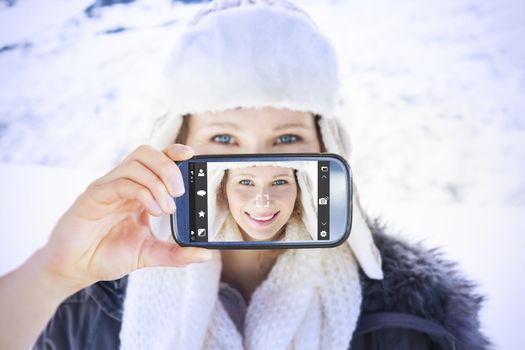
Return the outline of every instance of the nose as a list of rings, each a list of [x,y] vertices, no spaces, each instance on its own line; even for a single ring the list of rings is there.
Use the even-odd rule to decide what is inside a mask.
[[[269,153],[280,153],[273,147],[269,144],[265,142],[263,141],[265,140],[258,140],[254,138],[250,142],[246,142],[235,150],[239,153],[250,153],[254,154]]]
[[[267,207],[271,205],[271,201],[272,201],[270,194],[269,187],[266,183],[262,185],[257,185],[255,194],[254,202],[255,206],[260,207]]]
[[[254,202],[254,206],[258,208],[270,207],[270,202],[269,195],[261,194],[257,194],[255,197]]]

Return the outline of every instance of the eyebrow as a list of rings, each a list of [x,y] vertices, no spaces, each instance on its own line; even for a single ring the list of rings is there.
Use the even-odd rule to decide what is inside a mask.
[[[233,129],[238,130],[239,128],[240,127],[236,124],[229,122],[213,122],[207,125],[210,127],[229,127]]]
[[[230,122],[213,122],[207,125],[210,127],[229,127],[236,130],[239,130],[239,126],[237,124]],[[299,123],[289,123],[287,124],[279,125],[272,130],[277,131],[290,128],[309,128],[303,124]]]
[[[244,176],[249,177],[256,177],[253,174],[243,173],[239,174],[234,175],[234,177]],[[272,176],[272,178],[279,177],[292,177],[291,175],[287,174],[280,174]]]
[[[299,123],[287,123],[289,124],[284,124],[276,127],[275,126],[274,131],[283,130],[281,129],[296,128],[303,128],[307,129],[308,127],[303,124]]]
[[[279,175],[274,175],[273,178],[278,177],[292,177],[291,175],[287,174],[277,174]]]
[[[253,175],[251,174],[246,174],[240,173],[242,174],[237,174],[233,176],[236,177],[243,176],[246,177],[253,177]]]

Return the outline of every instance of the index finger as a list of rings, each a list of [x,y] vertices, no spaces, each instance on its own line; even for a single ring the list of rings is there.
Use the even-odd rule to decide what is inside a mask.
[[[194,155],[194,151],[192,147],[182,144],[170,144],[170,145],[163,149],[163,152],[171,159],[175,161],[180,160],[184,160],[190,158]]]
[[[121,164],[99,179],[99,182],[107,182],[112,181],[120,177],[132,177],[130,171],[135,171],[135,177],[137,174],[136,169],[132,170],[131,166],[133,162],[137,162],[153,173],[164,185],[170,195],[175,196],[181,195],[184,191],[183,179],[178,166],[174,161],[188,159],[193,156],[193,149],[188,146],[180,144],[172,144],[160,151],[149,145],[144,144],[140,146],[123,160]]]

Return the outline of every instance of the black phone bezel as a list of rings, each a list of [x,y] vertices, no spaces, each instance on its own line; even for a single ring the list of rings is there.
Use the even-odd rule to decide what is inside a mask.
[[[170,224],[171,234],[176,243],[183,247],[198,247],[210,249],[294,249],[317,248],[329,248],[338,246],[344,243],[350,237],[353,219],[353,179],[351,169],[347,161],[341,155],[334,153],[242,153],[238,154],[208,154],[196,155],[187,160],[181,161],[175,161],[178,167],[180,163],[198,159],[221,158],[229,158],[233,160],[247,158],[274,158],[279,159],[284,157],[309,158],[307,157],[336,158],[345,166],[348,176],[349,184],[347,187],[347,198],[349,198],[348,214],[348,218],[345,232],[339,240],[334,242],[314,240],[315,243],[307,243],[286,241],[285,244],[278,243],[282,241],[260,242],[196,242],[186,242],[180,241],[175,233],[174,222],[177,219],[174,214],[170,214]],[[177,198],[183,197],[186,193],[182,196]]]

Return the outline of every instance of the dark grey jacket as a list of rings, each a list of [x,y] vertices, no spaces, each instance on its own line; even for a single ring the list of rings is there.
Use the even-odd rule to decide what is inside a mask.
[[[475,284],[464,278],[453,263],[445,261],[437,249],[427,250],[418,244],[410,245],[398,239],[385,235],[385,227],[379,221],[369,222],[376,245],[381,253],[385,278],[379,281],[369,279],[360,271],[363,299],[359,321],[350,345],[352,350],[400,349],[467,350],[492,348],[489,341],[480,331],[478,314],[484,298],[474,292]],[[114,281],[99,282],[74,294],[62,303],[35,344],[35,349],[118,349],[127,278]]]

